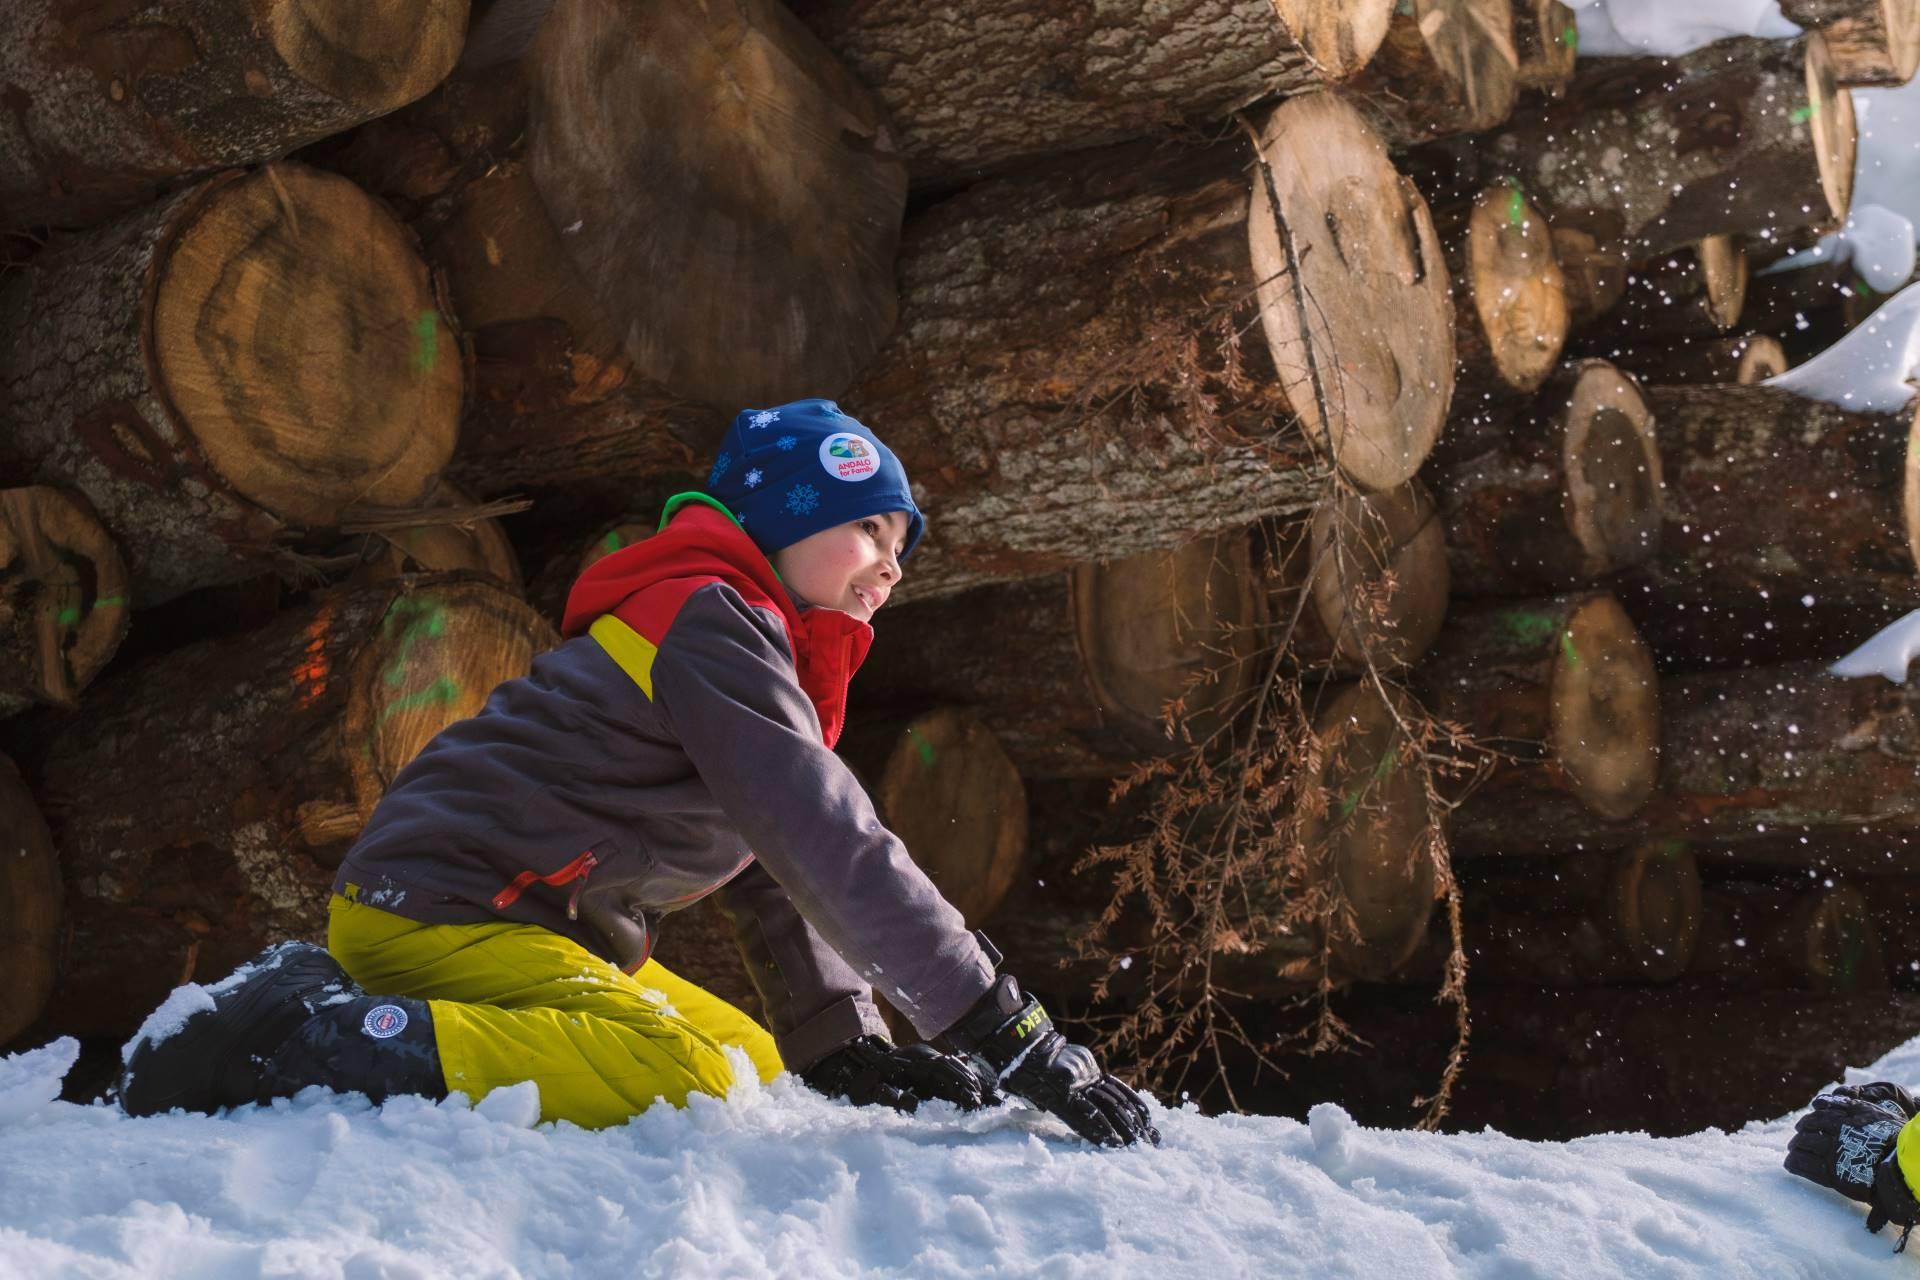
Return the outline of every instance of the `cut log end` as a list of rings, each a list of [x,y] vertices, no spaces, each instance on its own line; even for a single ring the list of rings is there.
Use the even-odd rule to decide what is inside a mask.
[[[1696,858],[1678,840],[1634,847],[1621,855],[1615,866],[1610,887],[1610,916],[1612,931],[1631,967],[1648,981],[1671,981],[1685,972],[1694,954],[1702,917],[1702,886]]]
[[[975,715],[944,708],[921,716],[904,726],[887,755],[872,796],[888,826],[903,841],[914,861],[973,928],[989,918],[1013,887],[1024,864],[1028,835],[1026,788],[1018,772],[989,729]]]
[[[465,39],[469,0],[357,0],[348,19],[331,0],[272,0],[254,7],[274,48],[295,75],[332,98],[364,108],[369,115],[388,113],[425,95],[451,73]]]
[[[148,336],[160,384],[213,467],[240,495],[290,524],[327,527],[352,503],[399,507],[417,503],[453,452],[464,376],[460,350],[409,234],[373,200],[347,180],[296,165],[279,164],[209,187],[160,263]]]
[[[1393,0],[1364,0],[1358,4],[1348,0],[1273,0],[1273,7],[1290,39],[1313,60],[1330,82],[1344,79],[1360,71],[1373,57],[1387,33],[1394,9]]]
[[[1440,247],[1424,198],[1392,167],[1381,139],[1350,106],[1328,93],[1291,98],[1272,113],[1259,135],[1248,236],[1262,324],[1274,368],[1288,372],[1287,400],[1309,431],[1326,443],[1338,464],[1361,488],[1388,490],[1411,478],[1440,435],[1454,388],[1454,344],[1451,300]]]
[[[355,746],[352,763],[354,789],[363,823],[393,778],[437,732],[455,721],[478,713],[497,684],[528,671],[533,658],[557,642],[552,628],[527,605],[488,580],[454,580],[429,583],[397,594],[387,609],[377,638],[362,648],[349,677],[353,682],[345,729],[346,741]],[[330,616],[324,609],[314,619],[316,645],[323,643]],[[324,682],[332,676],[324,671],[303,675]]]
[[[1626,819],[1644,806],[1656,782],[1661,738],[1658,686],[1651,655],[1618,602],[1610,595],[1592,595],[1573,610],[1559,636],[1560,649],[1551,673],[1549,745],[1573,792],[1595,813],[1609,819]]]
[[[360,572],[364,581],[381,581],[409,574],[465,571],[484,575],[517,592],[522,588],[521,572],[515,552],[496,518],[470,513],[476,505],[469,496],[443,481],[437,488],[424,523],[395,528],[373,535],[377,548]],[[436,508],[445,512],[444,518],[436,514]]]
[[[1806,894],[1794,905],[1787,934],[1792,946],[1790,963],[1808,987],[1818,990],[1843,991],[1884,990],[1888,984],[1882,941],[1862,895],[1850,885],[1839,885],[1827,890]]]
[[[1514,37],[1518,87],[1557,97],[1563,95],[1575,72],[1578,41],[1577,25],[1573,11],[1558,0],[1513,0]]]
[[[1465,262],[1472,303],[1497,375],[1514,390],[1531,391],[1539,387],[1557,363],[1570,326],[1567,288],[1546,221],[1518,187],[1496,186],[1478,195],[1468,222]]]
[[[1390,705],[1370,680],[1342,688],[1316,716],[1316,730],[1328,747],[1319,782],[1329,797],[1326,817],[1303,824],[1302,838],[1310,850],[1321,850],[1352,914],[1352,931],[1336,927],[1331,940],[1336,971],[1363,980],[1383,979],[1406,962],[1423,940],[1435,898],[1435,869],[1429,849],[1429,808],[1424,763],[1407,752],[1401,721],[1416,711],[1409,698]]]
[[[1551,232],[1556,258],[1561,266],[1566,285],[1570,327],[1581,328],[1613,309],[1620,301],[1626,290],[1627,264],[1623,253],[1615,246],[1603,244],[1587,231],[1569,227],[1554,227]]]
[[[55,488],[37,486],[0,491],[0,645],[0,704],[23,707],[36,701],[70,706],[117,650],[130,622],[128,571],[114,542],[84,501]]]
[[[1074,568],[1068,578],[1075,639],[1095,701],[1110,724],[1144,752],[1162,753],[1178,740],[1168,732],[1169,709],[1193,739],[1204,737],[1223,717],[1232,715],[1256,678],[1252,660],[1261,640],[1262,604],[1251,567],[1248,533],[1239,529],[1223,535],[1198,539],[1176,549]]]
[[[1790,361],[1784,348],[1778,339],[1770,335],[1758,334],[1743,339],[1738,353],[1734,380],[1739,385],[1753,385],[1784,373],[1790,368]]]
[[[1828,44],[1819,32],[1811,33],[1806,42],[1807,126],[1812,130],[1821,184],[1833,220],[1843,223],[1850,209],[1854,183],[1858,135],[1855,110],[1850,91],[1840,86]]]
[[[62,886],[57,857],[50,832],[12,761],[0,756],[0,832],[5,832],[4,856],[0,856],[0,1048],[37,1019],[52,989],[55,973],[56,935],[61,914]]]
[[[1737,324],[1743,310],[1749,276],[1749,266],[1745,252],[1732,235],[1715,235],[1702,239],[1696,247],[1696,260],[1704,282],[1705,311],[1712,323],[1723,332]]]
[[[1566,484],[1564,495],[1567,523],[1582,552],[1589,577],[1600,577],[1650,558],[1657,548],[1663,509],[1662,469],[1651,409],[1635,381],[1604,361],[1585,361],[1572,386],[1562,446]]]

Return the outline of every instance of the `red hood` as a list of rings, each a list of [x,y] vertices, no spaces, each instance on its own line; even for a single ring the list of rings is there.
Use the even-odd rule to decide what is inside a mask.
[[[566,639],[582,635],[600,615],[616,614],[656,644],[662,642],[678,604],[700,587],[717,580],[731,586],[751,605],[763,605],[779,612],[785,624],[799,683],[816,707],[828,746],[835,744],[843,723],[847,684],[872,645],[872,627],[843,611],[814,607],[801,611],[778,578],[765,554],[727,514],[702,502],[690,502],[674,511],[660,533],[602,558],[583,572],[568,594],[561,630]],[[641,593],[669,583],[681,588],[652,596],[652,607],[624,607]]]

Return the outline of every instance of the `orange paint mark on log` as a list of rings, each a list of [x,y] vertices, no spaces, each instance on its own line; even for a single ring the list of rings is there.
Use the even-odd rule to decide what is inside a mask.
[[[330,663],[326,652],[327,640],[331,630],[332,604],[322,606],[305,628],[306,646],[302,657],[293,670],[293,680],[298,693],[296,706],[303,710],[314,705],[326,693],[330,674]]]

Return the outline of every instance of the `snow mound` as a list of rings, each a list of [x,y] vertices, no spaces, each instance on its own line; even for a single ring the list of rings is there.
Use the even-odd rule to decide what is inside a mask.
[[[1915,610],[1894,621],[1857,648],[1828,667],[1831,674],[1843,677],[1862,677],[1877,674],[1896,684],[1905,684],[1911,660],[1920,654],[1920,610]]]
[[[1920,285],[1909,285],[1825,351],[1792,370],[1767,380],[1765,384],[1857,411],[1894,412],[1903,408],[1915,391],[1911,379],[1920,373]]]
[[[1579,54],[1596,56],[1679,55],[1727,36],[1793,37],[1802,29],[1782,16],[1777,0],[1687,0],[1686,4],[1665,0],[1588,0],[1570,5],[1576,9]]]
[[[70,1037],[63,1037],[41,1048],[0,1059],[0,1128],[15,1124],[46,1108],[57,1099],[65,1076],[77,1060],[80,1047],[78,1041]]]
[[[1528,1143],[1490,1132],[1445,1135],[1366,1129],[1335,1104],[1315,1105],[1307,1121],[1153,1108],[1164,1146],[1111,1152],[1082,1144],[1053,1119],[1016,1105],[969,1115],[935,1103],[913,1117],[826,1101],[786,1076],[763,1088],[748,1072],[726,1100],[698,1097],[684,1110],[659,1105],[618,1130],[528,1124],[537,1100],[530,1087],[500,1091],[479,1105],[401,1097],[382,1106],[313,1089],[267,1108],[131,1119],[110,1108],[50,1101],[75,1050],[71,1041],[0,1061],[0,1100],[19,1098],[33,1122],[0,1127],[0,1279],[268,1276],[297,1280],[465,1277],[916,1277],[1314,1277],[1852,1276],[1890,1273],[1892,1234],[1867,1235],[1860,1207],[1783,1172],[1788,1119],[1666,1140],[1619,1133],[1564,1143]],[[1920,1084],[1920,1040],[1847,1077]]]

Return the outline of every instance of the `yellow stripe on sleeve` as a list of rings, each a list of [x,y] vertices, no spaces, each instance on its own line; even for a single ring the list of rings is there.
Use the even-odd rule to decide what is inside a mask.
[[[610,614],[599,617],[590,627],[588,633],[635,682],[650,700],[653,696],[651,670],[658,648],[618,618]]]

